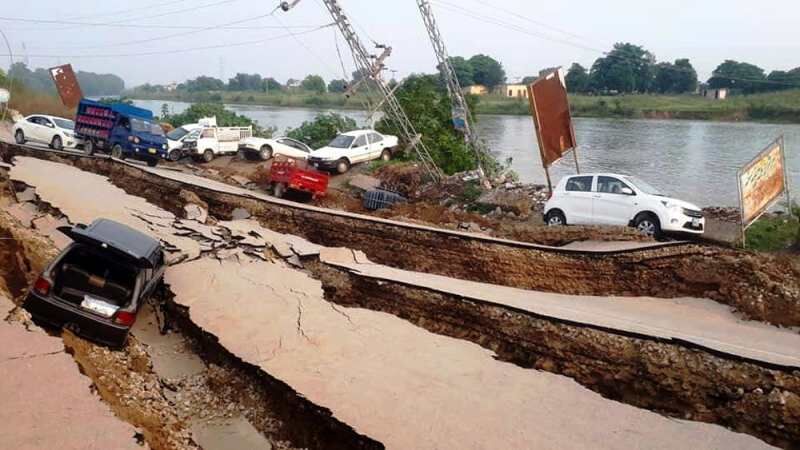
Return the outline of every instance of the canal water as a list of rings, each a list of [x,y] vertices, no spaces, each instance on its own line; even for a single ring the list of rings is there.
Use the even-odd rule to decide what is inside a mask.
[[[705,206],[734,206],[738,204],[736,175],[738,168],[745,164],[779,135],[784,135],[787,147],[787,157],[793,196],[800,198],[800,125],[664,120],[576,119],[575,126],[579,146],[578,153],[582,172],[599,171],[637,175],[671,195]],[[523,181],[544,184],[545,180],[531,118],[523,116],[481,115],[478,119],[478,132],[502,160],[512,158],[512,166]],[[230,109],[256,120],[260,125],[277,127],[280,133],[312,119],[323,110],[245,105],[228,105]],[[572,156],[557,163],[551,171],[554,183],[565,175],[575,173]],[[164,101],[136,101],[137,105],[160,113]],[[366,120],[366,113],[359,111],[335,111],[353,118],[362,125]],[[172,113],[183,112],[190,104],[179,102],[167,102]]]

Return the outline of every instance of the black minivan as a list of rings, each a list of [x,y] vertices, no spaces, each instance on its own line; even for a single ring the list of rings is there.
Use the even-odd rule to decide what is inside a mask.
[[[74,240],[43,272],[31,288],[23,306],[35,319],[60,328],[67,328],[79,335],[112,347],[123,347],[140,307],[147,298],[153,294],[162,281],[165,269],[163,249],[159,241],[127,226],[107,219],[98,219],[88,226],[62,227],[58,230]]]

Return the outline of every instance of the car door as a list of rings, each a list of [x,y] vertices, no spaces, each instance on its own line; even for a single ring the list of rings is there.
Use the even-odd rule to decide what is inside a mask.
[[[299,159],[307,159],[308,153],[303,151],[299,148],[298,143],[288,138],[280,138],[275,141],[280,145],[279,153],[292,158]]]
[[[44,127],[42,122],[43,118],[39,116],[30,116],[26,121],[24,131],[27,139],[32,141],[41,142],[44,140]]]
[[[565,190],[561,195],[562,199],[561,203],[563,207],[568,224],[592,224],[593,191],[594,176],[573,176],[568,179],[565,186]]]
[[[362,134],[356,138],[354,142],[351,147],[350,154],[352,155],[351,160],[353,162],[361,162],[369,160],[370,147],[367,138],[367,134]]]
[[[383,144],[383,140],[384,140],[383,136],[378,133],[369,133],[370,146],[371,150],[371,159],[378,159],[381,155],[384,148]]]
[[[40,117],[41,129],[41,141],[49,144],[58,131],[53,121],[45,117]]]
[[[617,177],[609,176],[598,176],[596,188],[593,194],[593,221],[598,224],[627,226],[632,219],[637,205],[637,197],[632,189],[627,184]]]

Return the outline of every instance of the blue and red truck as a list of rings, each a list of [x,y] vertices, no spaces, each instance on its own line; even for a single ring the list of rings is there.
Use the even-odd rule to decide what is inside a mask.
[[[154,119],[154,115],[151,111],[122,103],[106,104],[86,99],[82,99],[78,107],[75,123],[76,136],[84,140],[84,150],[90,155],[98,151],[109,153],[114,157],[120,159],[130,158],[144,161],[150,166],[156,166],[159,161],[167,158],[168,141],[162,128]]]

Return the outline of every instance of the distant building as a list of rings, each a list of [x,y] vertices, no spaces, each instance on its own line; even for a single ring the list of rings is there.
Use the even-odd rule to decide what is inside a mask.
[[[177,88],[178,83],[176,82],[171,82],[165,86],[165,90],[169,92],[175,91]]]
[[[528,94],[527,85],[523,84],[509,84],[502,87],[503,91],[502,92],[504,96],[512,98],[528,98]]]
[[[301,80],[289,79],[287,82],[286,87],[289,89],[298,89],[302,86],[302,82]]]
[[[720,88],[716,89],[707,87],[701,87],[699,91],[700,95],[708,99],[721,100],[725,100],[727,97],[729,92],[727,88]]]
[[[482,96],[488,94],[489,91],[487,87],[482,85],[474,85],[463,88],[464,93],[469,95],[473,95]]]

